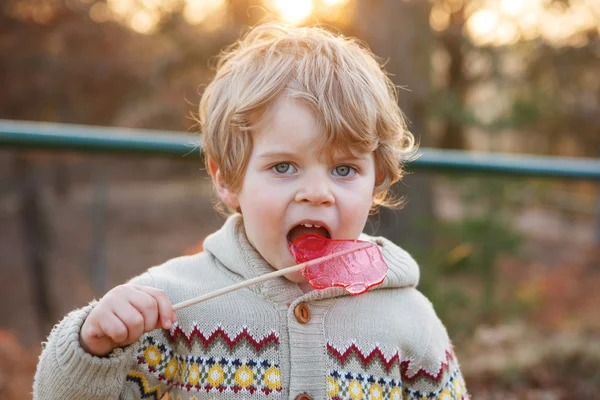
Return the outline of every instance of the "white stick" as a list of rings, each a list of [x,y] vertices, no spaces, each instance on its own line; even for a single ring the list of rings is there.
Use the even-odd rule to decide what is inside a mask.
[[[199,296],[176,304],[172,307],[176,311],[188,306],[199,303],[212,298],[243,288],[284,275],[298,271],[310,265],[323,262],[337,256],[341,256],[365,249],[373,244],[371,243],[366,243],[353,248],[344,250],[321,257],[296,265],[266,274],[244,281]]]

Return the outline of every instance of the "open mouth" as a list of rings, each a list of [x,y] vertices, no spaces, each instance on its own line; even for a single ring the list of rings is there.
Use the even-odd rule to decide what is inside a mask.
[[[319,225],[308,223],[301,223],[292,228],[289,232],[287,236],[287,240],[289,244],[290,244],[302,236],[311,234],[320,236],[329,239],[331,238],[330,232],[326,227]]]

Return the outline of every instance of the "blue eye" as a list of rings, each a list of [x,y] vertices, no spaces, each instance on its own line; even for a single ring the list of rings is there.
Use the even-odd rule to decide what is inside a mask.
[[[344,177],[353,176],[351,175],[357,171],[354,168],[347,165],[342,165],[335,168],[334,167],[333,174],[336,176]]]
[[[280,163],[272,167],[273,171],[279,174],[288,174],[296,172],[295,168],[292,164],[288,163]]]

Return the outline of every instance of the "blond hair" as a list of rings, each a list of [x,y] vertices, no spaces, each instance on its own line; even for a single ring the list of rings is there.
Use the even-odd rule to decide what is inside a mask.
[[[390,195],[389,187],[403,176],[402,164],[415,149],[414,137],[408,130],[397,100],[397,90],[372,53],[355,39],[335,35],[321,28],[309,27],[288,27],[276,24],[265,24],[254,28],[220,55],[217,63],[216,76],[206,88],[201,99],[199,116],[207,167],[210,159],[219,167],[225,186],[237,192],[241,187],[246,167],[252,150],[251,121],[262,114],[275,99],[282,94],[298,99],[311,108],[323,131],[323,146],[327,149],[334,148],[345,153],[354,151],[374,153],[377,177],[374,192],[374,207],[381,205],[394,206],[399,202]]]

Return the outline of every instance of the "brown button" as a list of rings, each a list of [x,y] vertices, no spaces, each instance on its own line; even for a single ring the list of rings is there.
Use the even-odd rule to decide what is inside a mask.
[[[298,322],[304,324],[310,321],[310,310],[308,306],[304,303],[300,303],[294,307],[294,314]],[[302,396],[304,395],[299,395]]]
[[[312,397],[307,394],[303,393],[295,397],[295,400],[312,400]]]

